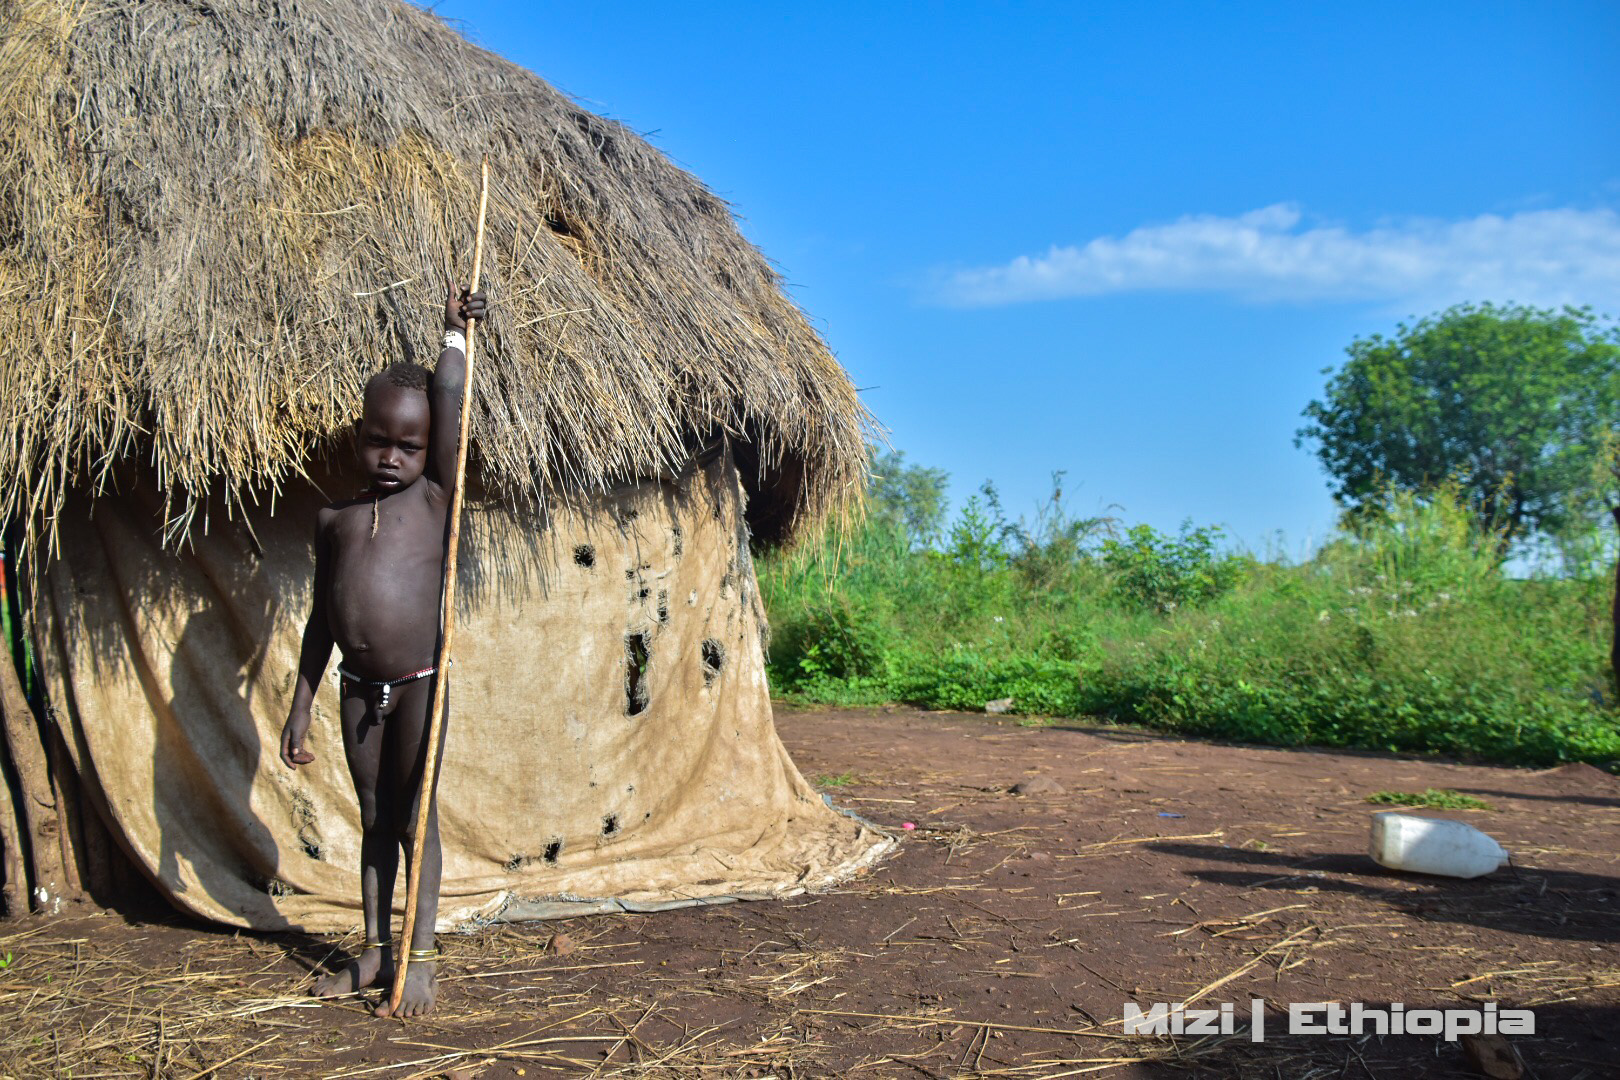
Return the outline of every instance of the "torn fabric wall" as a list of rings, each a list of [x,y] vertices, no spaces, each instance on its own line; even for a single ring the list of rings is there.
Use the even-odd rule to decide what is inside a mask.
[[[472,506],[464,529],[452,710],[440,789],[444,865],[441,928],[482,920],[785,895],[832,884],[870,865],[894,845],[881,831],[827,807],[791,763],[774,729],[763,664],[764,619],[748,554],[736,468],[725,451],[667,481],[646,481],[536,521],[501,505]],[[317,698],[310,746],[319,760],[293,773],[276,756],[292,692],[312,575],[311,538],[318,506],[356,490],[355,480],[334,472],[293,488],[245,522],[216,520],[180,554],[161,550],[162,499],[143,478],[125,481],[121,493],[73,501],[63,520],[61,557],[49,566],[40,614],[49,695],[83,783],[102,797],[113,831],[136,862],[180,908],[210,919],[254,929],[346,930],[359,925],[359,819],[337,728],[337,689],[328,677]]]

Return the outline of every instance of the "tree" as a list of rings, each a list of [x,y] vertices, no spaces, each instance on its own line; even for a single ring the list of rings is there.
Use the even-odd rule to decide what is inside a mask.
[[[879,447],[870,447],[871,462],[868,485],[868,513],[874,519],[899,530],[911,547],[927,546],[940,538],[947,510],[946,490],[950,479],[943,469],[907,464],[903,451],[882,452]]]
[[[1295,442],[1317,441],[1319,458],[1336,483],[1335,498],[1353,512],[1372,508],[1389,489],[1424,490],[1449,479],[1457,481],[1484,522],[1504,530],[1506,540],[1557,533],[1577,518],[1600,512],[1591,499],[1590,469],[1605,437],[1620,421],[1620,332],[1599,322],[1588,308],[1543,309],[1485,304],[1456,306],[1408,326],[1401,324],[1392,340],[1376,335],[1351,342],[1348,362],[1328,382],[1324,401],[1312,401],[1303,412],[1310,423],[1298,431]]]

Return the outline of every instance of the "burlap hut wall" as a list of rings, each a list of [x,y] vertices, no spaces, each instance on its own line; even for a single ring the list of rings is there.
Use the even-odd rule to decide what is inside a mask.
[[[796,771],[775,733],[763,665],[764,620],[749,558],[736,465],[724,449],[671,478],[632,485],[535,520],[502,505],[470,506],[465,533],[452,713],[440,790],[445,859],[441,927],[481,920],[784,895],[831,883],[878,859],[893,842],[861,822],[830,809]],[[176,905],[205,918],[256,929],[346,930],[359,924],[359,816],[336,729],[336,687],[328,680],[316,698],[312,764],[294,774],[279,762],[276,745],[292,691],[310,586],[314,513],[324,500],[353,493],[355,480],[337,471],[289,488],[277,504],[237,521],[215,520],[180,553],[161,547],[162,499],[146,477],[125,478],[121,492],[72,502],[62,523],[62,554],[47,570],[39,616],[48,691],[79,780],[95,795],[119,844]]]

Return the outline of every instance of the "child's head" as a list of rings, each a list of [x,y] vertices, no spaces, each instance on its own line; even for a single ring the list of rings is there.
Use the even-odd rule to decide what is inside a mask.
[[[427,370],[415,363],[396,362],[371,378],[365,386],[362,417],[358,424],[357,437],[359,457],[372,489],[383,493],[409,486],[423,474],[427,461],[431,416],[427,394],[429,376]]]

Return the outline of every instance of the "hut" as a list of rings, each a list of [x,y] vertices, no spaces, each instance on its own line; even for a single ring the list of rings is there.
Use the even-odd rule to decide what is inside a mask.
[[[358,818],[336,731],[334,686],[316,700],[316,764],[292,774],[275,759],[309,598],[314,510],[361,487],[348,438],[365,379],[392,358],[432,357],[445,280],[470,265],[477,163],[487,155],[492,171],[485,267],[493,307],[480,335],[451,726],[442,780],[443,924],[780,896],[828,885],[874,863],[893,840],[827,804],[794,768],[775,733],[763,665],[768,633],[750,559],[750,541],[782,543],[859,498],[870,422],[850,382],[721,201],[624,126],[586,112],[536,76],[470,43],[435,16],[400,0],[148,0],[140,5],[9,0],[0,6],[0,373],[0,514],[23,553],[44,702],[32,713],[3,663],[10,800],[0,810],[14,904],[25,877],[36,909],[79,891],[108,896],[143,877],[182,910],[239,927],[339,930],[357,923]]]

